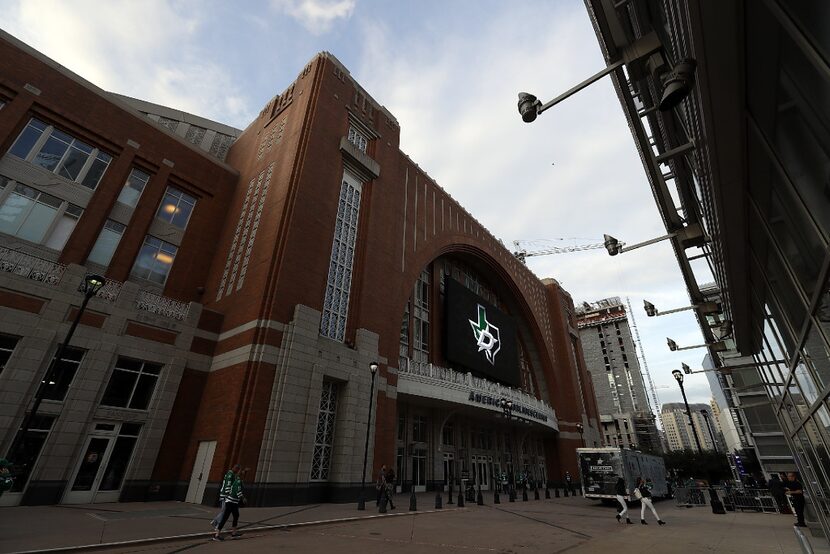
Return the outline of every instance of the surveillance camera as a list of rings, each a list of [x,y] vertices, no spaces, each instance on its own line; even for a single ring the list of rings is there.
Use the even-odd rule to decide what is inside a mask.
[[[690,93],[694,83],[694,77],[696,66],[696,61],[690,58],[682,60],[676,64],[674,68],[668,73],[663,82],[663,90],[659,106],[660,111],[668,111],[680,104],[685,97]]]
[[[656,316],[658,312],[655,306],[650,302],[646,300],[644,300],[644,308],[647,314],[647,316],[651,317]]]
[[[529,123],[534,121],[538,114],[538,108],[541,104],[537,97],[528,93],[522,92],[519,93],[518,108],[520,114],[524,122]]]
[[[610,256],[614,256],[620,253],[620,244],[618,240],[612,236],[604,234],[604,245],[607,250]]]
[[[671,351],[677,351],[678,347],[677,343],[670,338],[667,338],[667,342],[668,346]]]

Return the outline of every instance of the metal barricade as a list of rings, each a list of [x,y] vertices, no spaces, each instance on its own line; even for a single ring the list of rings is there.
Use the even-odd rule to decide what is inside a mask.
[[[735,510],[742,511],[752,511],[766,513],[779,513],[779,508],[774,498],[767,489],[745,488],[747,489],[734,489],[728,492],[729,498],[729,503],[733,505]]]
[[[704,494],[704,489],[693,487],[677,487],[674,491],[677,506],[695,507],[708,505],[708,500],[707,495]]]

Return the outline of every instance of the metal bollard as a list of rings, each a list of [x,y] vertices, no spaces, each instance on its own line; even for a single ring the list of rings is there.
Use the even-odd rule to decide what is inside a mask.
[[[534,487],[534,500],[539,500],[540,498],[540,496],[538,488]]]
[[[568,497],[569,496],[569,492],[567,488],[565,488],[563,489],[564,497]]]
[[[409,511],[417,511],[417,502],[416,495],[414,489],[414,485],[413,485],[410,497],[410,502]]]
[[[447,504],[450,505],[454,504],[453,499],[453,487],[452,483],[449,483],[448,488],[448,499]]]
[[[387,513],[387,506],[386,508],[387,501],[386,494],[382,495],[382,496],[378,511],[380,512],[378,513]]]
[[[465,507],[463,490],[463,485],[460,485],[459,488],[458,498],[457,503],[457,507]]]
[[[509,502],[515,502],[516,497],[515,490],[512,486],[511,486],[509,490]]]
[[[441,492],[437,492],[435,498],[435,509],[442,509],[442,497],[440,493]]]
[[[524,501],[528,501],[528,498],[527,489],[523,487],[522,492],[522,500]]]
[[[479,484],[477,493],[476,502],[478,506],[484,505],[483,498],[483,497],[480,484]]]
[[[551,497],[550,490],[546,483],[545,492],[545,499],[550,499]]]
[[[559,498],[560,497],[560,493],[559,488],[554,488],[555,498]]]
[[[500,496],[497,488],[495,489],[494,490],[494,498],[493,503],[496,504],[500,504]]]

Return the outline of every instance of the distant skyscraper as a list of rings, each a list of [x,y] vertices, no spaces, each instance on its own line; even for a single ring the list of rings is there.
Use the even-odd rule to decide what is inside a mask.
[[[686,412],[684,403],[664,403],[661,410],[661,419],[670,450],[674,451],[687,449],[698,450]],[[714,444],[706,420],[702,414],[703,410],[707,411],[711,420],[711,406],[703,403],[694,403],[689,405],[698,439],[703,450],[714,450]],[[713,426],[712,432],[716,432]]]
[[[603,438],[606,445],[631,447],[645,451],[660,452],[662,448],[655,423],[655,417],[650,406],[645,381],[641,372],[625,306],[618,296],[591,303],[583,302],[577,309],[577,322],[584,351],[585,360],[593,381],[600,415]]]

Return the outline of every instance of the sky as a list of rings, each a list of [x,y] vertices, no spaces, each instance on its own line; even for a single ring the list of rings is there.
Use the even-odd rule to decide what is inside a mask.
[[[605,78],[541,115],[532,125],[523,123],[516,109],[518,91],[532,92],[545,102],[604,67],[601,51],[582,0],[504,2],[493,0],[276,0],[221,2],[210,0],[0,0],[3,29],[101,88],[179,109],[244,129],[266,103],[288,85],[319,50],[333,53],[364,88],[399,120],[402,149],[507,246],[514,240],[549,239],[562,246],[599,243],[606,232],[630,244],[665,234],[647,178],[610,79]],[[528,258],[528,266],[540,277],[555,277],[573,296],[576,303],[617,296],[630,299],[648,367],[661,403],[683,401],[671,373],[683,362],[700,369],[705,349],[671,353],[665,344],[668,336],[684,347],[704,342],[691,311],[648,319],[642,308],[644,297],[663,310],[689,305],[689,298],[670,245],[666,241],[611,258],[604,249]],[[705,375],[686,375],[685,384],[689,402],[708,402],[711,394]]]

